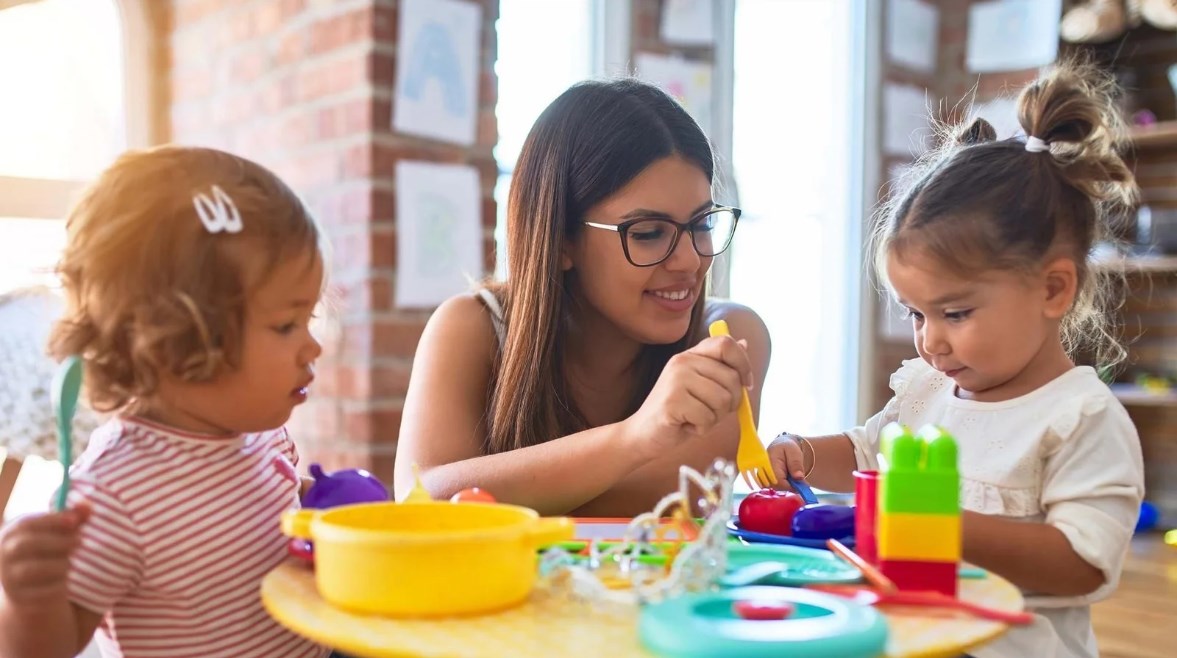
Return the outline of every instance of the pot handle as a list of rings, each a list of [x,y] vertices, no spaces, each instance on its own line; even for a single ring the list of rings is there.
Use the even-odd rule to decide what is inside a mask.
[[[560,542],[571,540],[575,533],[575,525],[572,519],[567,517],[543,517],[536,520],[526,531],[526,536],[535,548],[542,548]]]
[[[281,526],[283,534],[290,537],[309,541],[313,540],[310,530],[311,522],[321,514],[321,510],[317,509],[293,509],[282,512],[281,521]]]

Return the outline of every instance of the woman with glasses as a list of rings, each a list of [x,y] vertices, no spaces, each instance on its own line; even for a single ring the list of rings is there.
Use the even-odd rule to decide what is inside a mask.
[[[576,84],[553,102],[538,119],[524,145],[514,173],[508,201],[507,280],[446,301],[431,317],[417,350],[404,410],[396,458],[396,492],[402,499],[413,484],[413,465],[435,499],[472,487],[483,488],[502,502],[526,505],[546,514],[626,517],[651,509],[659,498],[675,489],[681,463],[704,471],[716,457],[734,458],[739,434],[735,411],[746,386],[756,413],[769,358],[768,333],[759,317],[746,307],[705,299],[706,281],[712,259],[729,247],[741,210],[715,204],[712,197],[713,157],[704,133],[674,100],[653,86],[633,80]],[[707,338],[708,323],[724,318],[733,337]]]

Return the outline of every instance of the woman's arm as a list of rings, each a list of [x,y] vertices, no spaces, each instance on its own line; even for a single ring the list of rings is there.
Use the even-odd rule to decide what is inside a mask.
[[[680,467],[685,465],[703,473],[720,457],[735,462],[740,426],[735,413],[728,413],[704,435],[670,445],[622,478],[601,495],[577,507],[573,512],[578,516],[628,517],[651,510],[662,497],[678,489]],[[758,418],[762,391],[769,364],[771,346],[767,328],[756,313],[744,306],[726,301],[708,300],[704,325],[719,319],[727,321],[732,338],[741,342],[751,370],[751,387],[748,394],[754,417]]]
[[[628,475],[603,495],[587,504],[577,513],[586,516],[629,516],[650,510],[660,498],[678,488],[678,475],[680,466],[685,465],[704,473],[718,457],[735,462],[740,427],[735,413],[723,418],[702,440],[687,441],[671,447]],[[771,345],[768,331],[760,317],[747,307],[727,301],[709,300],[705,317],[705,324],[721,319],[727,321],[732,337],[744,343],[746,354],[752,370],[752,387],[747,391],[754,416],[758,421],[762,393],[771,355]]]
[[[507,453],[482,455],[481,447],[486,431],[485,419],[491,370],[496,348],[494,330],[487,310],[473,294],[448,299],[432,316],[417,347],[397,448],[395,488],[398,499],[403,498],[413,485],[412,465],[418,464],[423,485],[435,498],[444,499],[463,489],[477,485],[504,501],[532,507],[543,513],[563,513],[599,495],[643,462],[646,456],[635,447],[619,425],[609,425]]]
[[[724,440],[734,448],[734,407],[742,371],[752,378],[748,355],[730,339],[710,339],[672,360],[643,409],[628,419],[504,454],[482,455],[488,387],[496,344],[489,314],[473,295],[463,295],[443,303],[431,319],[419,343],[404,411],[396,464],[396,493],[401,499],[412,485],[412,464],[419,464],[423,484],[435,498],[445,498],[467,487],[480,486],[502,500],[531,507],[545,514],[623,512],[636,503],[634,495],[654,501],[677,486],[677,464],[697,464],[706,453],[706,463],[725,452]],[[698,383],[715,385],[700,392],[706,403],[685,392]],[[689,426],[704,427],[703,436],[692,435]],[[768,347],[760,340],[748,341],[765,353]],[[706,405],[719,408],[730,401],[730,407],[717,414]],[[613,499],[622,494],[629,502]],[[735,324],[731,332],[739,338]]]

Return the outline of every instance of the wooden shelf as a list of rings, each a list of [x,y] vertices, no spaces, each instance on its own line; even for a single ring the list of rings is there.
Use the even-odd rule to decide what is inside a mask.
[[[1151,126],[1131,126],[1128,131],[1128,139],[1137,150],[1152,150],[1168,148],[1177,148],[1177,121],[1164,121]]]
[[[1102,258],[1096,258],[1093,262],[1093,266],[1097,269],[1122,269],[1128,273],[1149,273],[1154,274],[1177,273],[1177,256],[1169,255],[1158,255],[1154,256],[1133,256]]]
[[[1133,384],[1125,383],[1115,383],[1110,385],[1111,390],[1120,402],[1126,406],[1177,407],[1177,391],[1155,392],[1149,391]]]

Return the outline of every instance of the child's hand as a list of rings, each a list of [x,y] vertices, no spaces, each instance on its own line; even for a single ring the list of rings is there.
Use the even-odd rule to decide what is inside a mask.
[[[80,541],[80,529],[89,516],[89,508],[83,505],[60,513],[47,513],[22,517],[8,526],[0,537],[0,584],[7,599],[15,605],[35,605],[65,599],[70,555]]]
[[[794,480],[803,480],[805,475],[804,455],[800,444],[791,434],[783,433],[778,436],[768,445],[767,450],[772,467],[777,477],[777,488],[784,489],[791,489],[785,475],[789,473]]]

